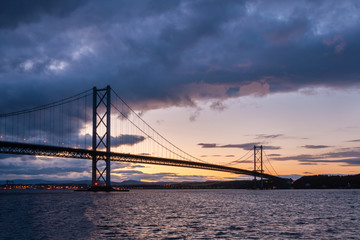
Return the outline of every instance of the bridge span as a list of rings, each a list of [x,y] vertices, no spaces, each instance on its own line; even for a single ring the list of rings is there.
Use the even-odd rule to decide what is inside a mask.
[[[62,158],[72,158],[92,160],[95,156],[99,160],[106,160],[109,155],[110,157],[110,161],[119,162],[139,163],[144,164],[162,165],[180,167],[201,169],[241,174],[257,177],[262,177],[270,180],[284,182],[288,180],[274,175],[232,167],[208,163],[190,161],[156,157],[113,152],[108,153],[104,151],[96,151],[85,149],[80,149],[65,147],[41,145],[37,144],[19,143],[0,141],[0,153],[8,154],[27,155],[31,155]]]

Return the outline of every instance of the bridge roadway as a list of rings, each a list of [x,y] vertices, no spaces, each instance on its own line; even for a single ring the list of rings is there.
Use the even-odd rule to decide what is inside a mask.
[[[202,169],[242,174],[260,177],[261,175],[265,178],[273,181],[284,182],[288,180],[269,174],[262,174],[258,172],[232,167],[224,166],[215,164],[205,163],[183,160],[179,160],[166,158],[154,157],[142,155],[137,155],[111,152],[110,157],[111,161],[124,162],[148,164],[163,165],[181,167]],[[64,158],[75,158],[91,160],[94,154],[100,160],[105,160],[107,156],[107,153],[103,151],[94,151],[86,149],[80,149],[65,147],[51,146],[35,144],[0,141],[0,153],[8,154],[27,155],[31,155]]]

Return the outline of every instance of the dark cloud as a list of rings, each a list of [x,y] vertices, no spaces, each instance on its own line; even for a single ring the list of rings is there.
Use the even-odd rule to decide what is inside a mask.
[[[269,134],[271,135],[265,134],[257,134],[256,137],[258,139],[271,139],[278,138],[283,136],[283,134]]]
[[[133,145],[137,143],[141,142],[145,140],[145,137],[136,135],[121,135],[117,137],[111,137],[111,143],[113,147],[115,147],[123,145]]]
[[[322,145],[305,145],[301,147],[304,147],[302,148],[315,149],[319,149],[328,148],[332,146]]]
[[[279,146],[272,146],[266,145],[262,147],[264,148],[262,149],[269,150],[278,150],[282,148]]]
[[[248,150],[254,147],[254,145],[259,146],[259,143],[248,143],[244,144],[229,144],[220,146],[218,147],[225,148],[240,148],[246,150]],[[264,148],[262,149],[271,150],[277,150],[282,148],[278,146],[271,146],[267,145],[262,147]]]
[[[283,161],[298,161],[301,163],[306,163],[306,165],[325,163],[346,163],[348,167],[349,166],[355,166],[360,165],[360,149],[358,148],[353,148],[349,149],[341,149],[338,151],[334,152],[330,152],[319,155],[304,154],[293,156],[272,158],[272,160]]]
[[[0,154],[0,179],[13,178],[15,176],[18,178],[29,178],[58,179],[90,179],[91,175],[91,161],[83,159],[67,159],[51,158],[31,156],[3,154]],[[115,162],[111,162],[111,172],[128,171],[128,169],[133,169],[144,168],[145,166],[137,164]],[[102,162],[98,162],[99,166],[105,164]]]
[[[36,156],[28,156],[24,155],[8,154],[0,154],[0,160],[5,159],[17,159],[23,161],[35,160],[36,158]]]
[[[216,102],[213,102],[210,106],[211,109],[216,110],[221,112],[222,111],[227,107],[223,104],[223,103],[219,101],[214,101]]]
[[[217,144],[213,143],[199,143],[198,145],[202,147],[203,148],[216,148],[217,146]]]
[[[201,110],[201,108],[196,108],[194,112],[192,112],[189,118],[190,121],[192,122],[196,121],[200,114]]]
[[[343,166],[359,166],[360,164],[360,158],[347,158],[349,159],[345,159],[327,160],[317,159],[313,160],[309,160],[303,159],[305,160],[299,160],[300,162],[309,163],[313,163],[317,164],[322,163],[344,163],[348,164]]]
[[[355,139],[354,140],[350,140],[347,142],[360,142],[360,139]]]
[[[79,173],[90,170],[88,169],[83,168],[65,167],[52,167],[47,168],[47,167],[36,169],[21,169],[16,166],[10,166],[6,165],[8,166],[4,166],[4,168],[1,172],[2,175],[6,174],[27,175],[55,175],[62,176],[67,175],[71,173]]]
[[[184,105],[193,106],[195,100],[202,99],[215,101],[252,94],[262,95],[280,91],[293,91],[310,86],[335,86],[341,88],[358,86],[359,69],[356,64],[359,60],[360,36],[358,11],[360,6],[354,1],[341,2],[335,1],[299,1],[285,4],[265,1],[145,1],[109,1],[105,4],[94,1],[38,1],[34,3],[26,1],[1,1],[0,56],[1,108],[6,112],[22,105],[35,105],[78,92],[95,84],[101,87],[108,83],[136,108],[143,110],[173,105]],[[223,109],[217,103],[214,109]]]
[[[273,157],[277,157],[282,155],[280,154],[269,154],[266,156]]]
[[[259,143],[246,143],[244,144],[229,144],[218,146],[220,148],[238,148],[246,150],[252,149],[254,146],[255,145],[259,145]]]
[[[251,142],[253,143],[237,144],[233,144],[219,145],[215,143],[199,143],[198,145],[202,147],[203,148],[238,148],[246,150],[253,149],[255,145],[258,146],[262,143],[256,142]],[[281,147],[275,146],[263,146],[263,149],[273,150],[277,150],[282,148]]]
[[[227,89],[226,94],[229,98],[230,97],[238,96],[238,95],[240,88],[241,87],[231,87]]]
[[[273,160],[282,161],[289,161],[296,160],[300,161],[298,160],[310,159],[314,158],[313,155],[307,154],[304,154],[300,155],[292,156],[284,157],[272,158]]]
[[[77,1],[65,0],[61,1],[51,0],[39,0],[35,2],[32,2],[24,0],[11,0],[13,1],[2,0],[0,3],[1,6],[0,11],[0,28],[13,28],[17,27],[21,23],[27,24],[35,22],[41,21],[43,16],[50,16],[62,18],[67,17],[75,10],[79,7],[83,5],[88,1],[86,0],[81,0]]]
[[[90,177],[91,165],[91,161],[86,160],[72,159],[63,159],[47,158],[31,156],[27,156],[7,155],[8,157],[0,161],[0,178],[6,179],[7,178],[12,178],[15,176],[21,178],[27,178],[31,177],[51,179],[63,178],[64,179],[75,179],[73,178],[81,179]]]
[[[233,144],[219,145],[215,143],[199,143],[198,145],[202,147],[203,148],[240,148],[246,150],[252,149],[254,146],[255,145],[259,144],[258,143],[254,143],[238,144]]]
[[[332,152],[325,154],[322,155],[324,159],[325,158],[358,158],[360,154],[360,148],[341,148],[343,149],[338,149],[340,150],[336,152]]]

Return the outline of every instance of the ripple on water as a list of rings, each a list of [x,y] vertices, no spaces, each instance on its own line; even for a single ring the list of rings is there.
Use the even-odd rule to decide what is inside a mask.
[[[267,191],[227,190],[135,190],[127,193],[105,194],[96,194],[84,192],[78,193],[62,191],[58,192],[0,192],[0,239],[120,239],[255,239],[357,239],[360,235],[360,190],[289,190]]]

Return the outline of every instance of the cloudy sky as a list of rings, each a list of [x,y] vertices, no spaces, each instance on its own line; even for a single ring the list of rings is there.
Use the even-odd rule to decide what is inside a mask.
[[[141,0],[137,1],[62,1],[42,0],[36,1],[0,0],[0,100],[1,113],[33,107],[81,92],[94,86],[102,87],[109,85],[151,125],[176,145],[206,162],[228,164],[251,170],[251,163],[239,163],[233,162],[245,155],[255,143],[267,146],[265,151],[278,175],[337,174],[354,174],[360,172],[360,87],[360,1],[228,1],[224,0],[160,1]],[[1,155],[0,179],[18,178],[81,179],[90,176],[90,163],[84,160],[69,160],[6,156]],[[195,180],[234,179],[240,176],[200,170],[123,164],[114,164],[114,180]]]

